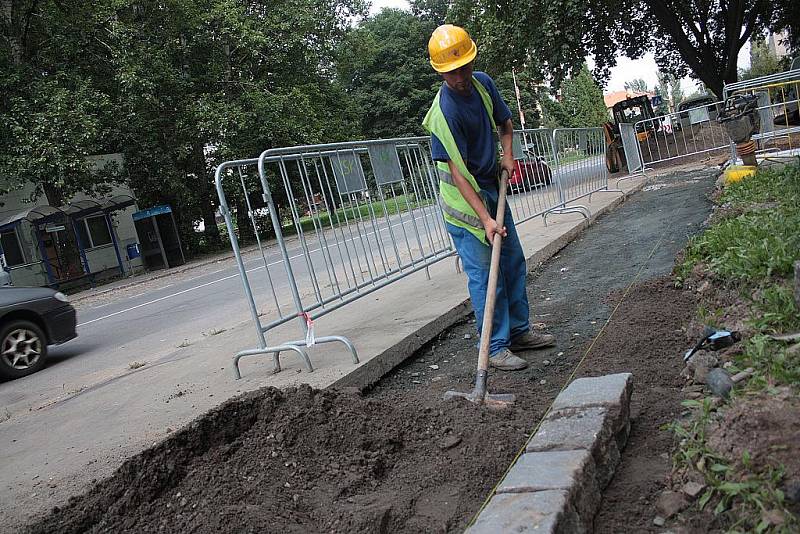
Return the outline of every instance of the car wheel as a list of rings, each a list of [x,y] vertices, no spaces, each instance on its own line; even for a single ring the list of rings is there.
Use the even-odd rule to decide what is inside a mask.
[[[44,365],[47,352],[47,342],[44,334],[40,327],[30,321],[18,320],[9,323],[0,328],[0,376],[11,379],[26,376],[40,370]]]

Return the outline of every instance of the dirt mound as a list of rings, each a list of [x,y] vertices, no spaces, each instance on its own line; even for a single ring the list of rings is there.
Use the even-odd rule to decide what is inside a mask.
[[[783,468],[787,485],[800,485],[800,458],[797,453],[800,440],[800,399],[788,388],[780,388],[774,394],[742,399],[725,412],[724,418],[710,431],[708,445],[745,471],[760,471],[770,468]],[[746,450],[749,455],[750,467],[742,466],[742,459]],[[799,511],[796,506],[794,512]]]
[[[436,410],[405,398],[392,403],[334,391],[318,391],[306,386],[285,392],[269,388],[234,399],[204,416],[164,442],[127,461],[114,475],[28,531],[33,532],[253,532],[276,531],[398,532],[445,531],[479,505],[489,485],[496,481],[509,462],[508,454],[490,454],[501,443],[521,443],[525,435],[511,414],[489,412],[465,403],[440,403]]]

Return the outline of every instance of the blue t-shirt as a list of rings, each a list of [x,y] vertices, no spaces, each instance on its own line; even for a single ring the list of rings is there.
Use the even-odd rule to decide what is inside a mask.
[[[440,107],[468,170],[475,178],[481,188],[496,188],[497,180],[497,144],[486,109],[478,91],[473,87],[470,95],[466,98],[460,95],[443,83],[440,98]],[[499,93],[492,79],[484,72],[474,72],[474,77],[483,85],[492,99],[495,124],[503,123],[511,117],[511,112]],[[432,158],[436,161],[446,161],[450,159],[444,147],[433,134],[431,140]]]

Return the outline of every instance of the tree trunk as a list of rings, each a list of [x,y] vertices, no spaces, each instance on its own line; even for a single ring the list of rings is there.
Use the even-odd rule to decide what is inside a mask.
[[[7,33],[6,37],[8,41],[9,45],[11,61],[13,65],[18,66],[22,64],[23,50],[23,46],[20,37],[21,33],[15,24],[14,17],[13,0],[0,0],[0,14],[2,17],[3,24],[7,29]]]
[[[235,201],[236,221],[238,230],[237,235],[240,245],[243,246],[248,243],[255,240],[255,236],[251,220],[249,217],[246,203],[242,200],[238,199]]]
[[[208,244],[214,247],[222,247],[222,241],[219,229],[217,226],[215,217],[216,205],[214,198],[215,192],[211,184],[206,167],[205,155],[202,142],[195,142],[193,148],[194,173],[197,179],[197,183],[199,192],[199,199],[201,206],[201,213],[204,223],[204,234]]]
[[[47,182],[42,185],[44,193],[49,205],[54,207],[58,207],[63,206],[65,202],[63,194],[60,188],[51,183]]]

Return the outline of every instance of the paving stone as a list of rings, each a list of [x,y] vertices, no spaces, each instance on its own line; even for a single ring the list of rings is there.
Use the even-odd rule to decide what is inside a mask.
[[[600,497],[594,461],[589,450],[574,450],[572,451],[556,451],[525,453],[516,462],[497,489],[497,494],[534,492],[549,490],[567,490],[569,502],[573,505],[580,517],[586,522],[590,522],[599,503]]]
[[[607,409],[603,407],[592,407],[583,409],[571,410],[566,409],[550,414],[526,447],[526,452],[539,452],[584,449],[590,451],[595,463],[598,486],[601,490],[609,483],[621,458],[620,449],[615,431],[616,421],[610,417]],[[627,438],[627,425],[616,432],[625,431],[622,446]]]
[[[548,490],[568,489],[583,476],[583,472],[587,463],[591,461],[591,456],[587,450],[572,450],[570,451],[556,451],[525,453],[516,462],[497,489],[497,493],[515,493]]]
[[[575,510],[569,506],[567,491],[550,490],[531,493],[509,494],[498,494],[493,497],[474,524],[464,534],[496,534],[502,532],[541,534],[548,533],[582,533],[587,531]]]
[[[628,407],[632,390],[632,373],[620,373],[597,377],[581,378],[573,381],[565,390],[560,393],[554,402],[552,409],[556,411],[568,408],[584,408],[596,406],[604,406],[608,407],[621,406]]]
[[[582,410],[562,411],[552,413],[547,417],[526,447],[526,452],[543,452],[553,450],[560,451],[582,449],[591,450],[598,438],[610,439],[610,430],[603,427],[608,414],[606,409],[602,407],[592,407]],[[609,436],[603,436],[604,432]]]

